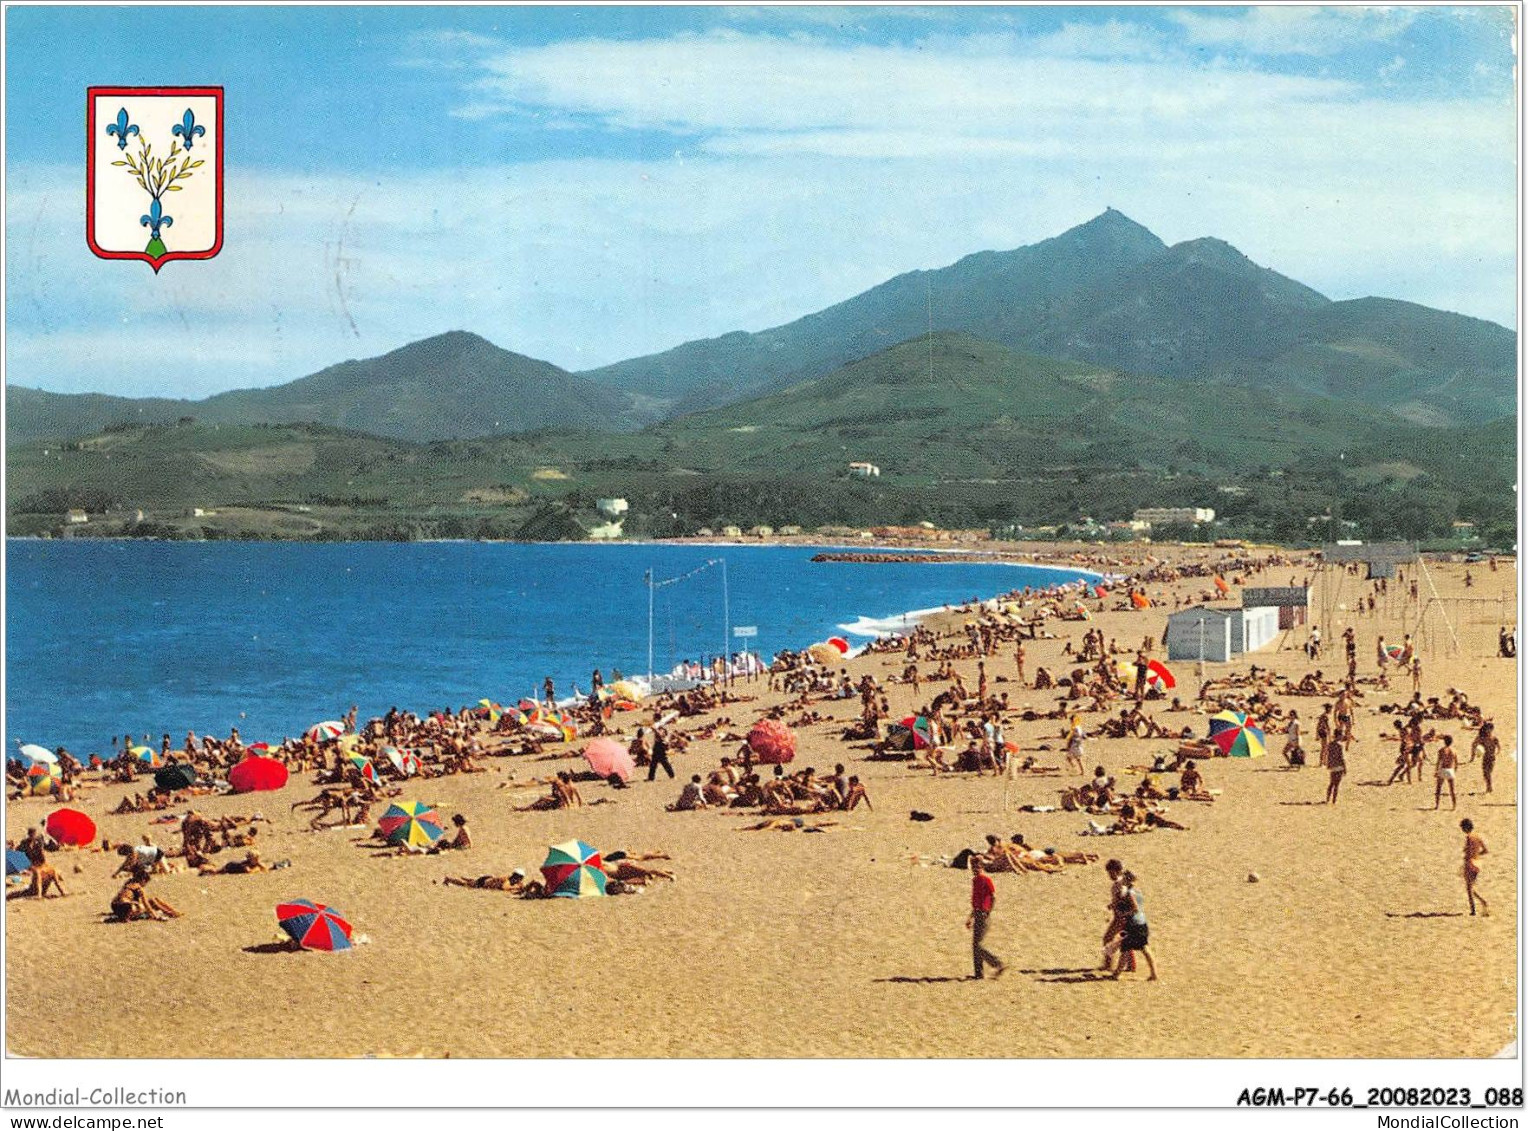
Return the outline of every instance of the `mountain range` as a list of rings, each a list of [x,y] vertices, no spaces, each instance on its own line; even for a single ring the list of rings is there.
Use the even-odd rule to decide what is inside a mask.
[[[1150,389],[1157,404],[1173,400],[1172,388],[1237,387],[1275,419],[1362,410],[1401,422],[1438,427],[1482,422],[1513,414],[1516,407],[1516,334],[1500,325],[1399,301],[1371,298],[1338,302],[1256,263],[1219,239],[1197,239],[1171,246],[1114,209],[1056,237],[1016,250],[979,252],[942,269],[905,273],[830,308],[758,333],[735,332],[578,374],[501,348],[472,333],[454,331],[416,342],[376,358],[346,361],[284,385],[231,391],[197,401],[52,393],[8,382],[6,392],[8,441],[81,438],[120,423],[165,424],[182,418],[222,425],[310,423],[417,443],[549,430],[620,432],[654,425],[684,435],[687,414],[773,396],[915,340],[931,351],[941,332],[956,333],[969,351],[996,346],[1025,358],[1025,378],[977,398],[993,413],[1010,415],[1048,388],[1042,375],[1108,370],[1113,391]],[[873,432],[893,414],[883,405],[865,406],[863,426]],[[1014,375],[1013,362],[978,367]]]

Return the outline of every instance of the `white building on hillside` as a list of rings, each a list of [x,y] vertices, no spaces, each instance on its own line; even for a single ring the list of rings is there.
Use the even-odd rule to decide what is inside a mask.
[[[1214,522],[1216,512],[1213,508],[1191,507],[1150,507],[1134,510],[1133,520],[1152,527],[1181,525],[1190,526]]]

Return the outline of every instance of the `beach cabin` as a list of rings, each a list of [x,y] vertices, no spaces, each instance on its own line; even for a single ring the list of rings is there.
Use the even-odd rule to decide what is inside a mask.
[[[1166,636],[1169,661],[1202,660],[1226,663],[1232,656],[1232,621],[1240,619],[1240,610],[1223,610],[1204,607],[1196,607],[1169,614]]]
[[[1309,601],[1309,588],[1304,586],[1289,587],[1249,587],[1242,590],[1243,608],[1273,608],[1277,610],[1279,630],[1286,630],[1306,624]]]
[[[66,521],[70,524],[82,524],[88,522],[88,514],[84,509],[68,509],[66,516]]]
[[[1257,651],[1269,643],[1277,636],[1279,629],[1278,609],[1271,607],[1242,608],[1230,618],[1231,630],[1231,646],[1233,654]]]

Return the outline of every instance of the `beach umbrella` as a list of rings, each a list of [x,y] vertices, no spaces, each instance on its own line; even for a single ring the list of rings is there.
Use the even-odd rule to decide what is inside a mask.
[[[850,650],[850,646],[848,642],[845,638],[835,636],[828,639],[827,643],[832,646],[842,655],[846,655]]]
[[[537,720],[527,724],[524,729],[533,734],[554,739],[561,740],[564,736],[564,730],[560,725],[547,721]]]
[[[267,742],[262,741],[253,743],[246,747],[246,750],[251,753],[262,754],[268,754],[271,748]]]
[[[154,778],[156,784],[161,790],[172,791],[189,787],[195,784],[197,777],[195,769],[191,765],[184,763],[179,763],[159,770],[155,773]]]
[[[34,796],[41,796],[51,794],[56,791],[62,780],[61,772],[57,764],[37,762],[26,769],[26,781],[29,793]]]
[[[30,870],[31,864],[25,853],[14,849],[5,849],[5,872],[6,876],[22,874]]]
[[[348,763],[359,770],[363,780],[375,783],[378,779],[376,769],[370,758],[358,752],[351,752],[345,756]]]
[[[809,646],[807,652],[816,662],[825,666],[831,666],[838,663],[842,658],[842,653],[830,643],[822,642]]]
[[[888,727],[889,735],[895,738],[906,735],[904,748],[921,749],[937,745],[932,721],[928,717],[920,715],[910,715]]]
[[[159,751],[147,746],[131,746],[129,752],[138,763],[150,767],[156,767],[163,764],[163,758]]]
[[[1404,647],[1401,645],[1390,644],[1384,646],[1384,650],[1387,656],[1392,660],[1399,660],[1404,653]]]
[[[87,845],[95,839],[96,829],[94,821],[86,814],[77,810],[65,808],[57,810],[48,816],[44,824],[45,829],[53,839],[64,845]]]
[[[516,705],[518,710],[530,716],[533,716],[542,709],[542,704],[535,700],[526,698],[522,698]]]
[[[419,772],[422,768],[422,761],[414,751],[401,751],[395,746],[388,745],[381,748],[381,753],[397,771],[405,776],[411,776]]]
[[[257,755],[243,759],[229,771],[228,779],[235,793],[279,790],[287,783],[289,772],[285,764],[278,760]]]
[[[1095,596],[1100,599],[1106,598],[1108,590],[1103,585],[1095,585],[1093,588]]]
[[[391,805],[378,822],[378,826],[390,844],[427,847],[442,837],[445,831],[438,813],[434,808],[421,802],[402,802]]]
[[[630,700],[639,700],[642,696],[642,690],[632,681],[622,679],[608,685],[607,689],[614,697]]]
[[[318,742],[324,742],[336,739],[345,733],[345,727],[342,722],[330,720],[318,723],[309,728],[305,733],[305,738]]]
[[[1223,753],[1229,756],[1255,758],[1264,756],[1266,752],[1264,734],[1255,721],[1239,711],[1222,711],[1209,719],[1209,737]]]
[[[34,744],[22,744],[15,753],[8,754],[8,760],[21,763],[24,768],[38,762],[53,764],[57,763],[57,757],[53,752]]]
[[[586,744],[582,752],[585,760],[591,769],[602,777],[607,778],[613,773],[623,781],[628,781],[635,771],[635,763],[626,744],[611,738],[595,738]]]
[[[548,895],[565,898],[586,898],[606,895],[606,877],[601,868],[601,857],[597,850],[579,840],[573,840],[550,848],[541,869]]]
[[[1130,595],[1131,601],[1135,608],[1140,609],[1150,608],[1152,604],[1149,598],[1142,591],[1132,591]]]
[[[752,752],[755,761],[761,764],[783,764],[793,760],[796,750],[796,738],[794,732],[778,720],[764,719],[754,724],[747,736],[747,744]]]
[[[1176,687],[1176,680],[1165,666],[1156,661],[1149,661],[1146,665],[1146,686],[1148,690],[1164,691]],[[1133,686],[1140,667],[1133,662],[1121,661],[1118,665],[1119,673],[1128,685]]]
[[[337,910],[304,898],[277,905],[276,914],[279,926],[303,949],[311,950],[334,951],[351,949],[352,927]]]

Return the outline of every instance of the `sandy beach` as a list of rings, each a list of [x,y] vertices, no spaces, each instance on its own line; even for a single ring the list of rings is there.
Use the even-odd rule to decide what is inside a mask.
[[[267,860],[292,859],[290,869],[249,876],[163,875],[152,888],[185,914],[171,922],[103,923],[118,857],[84,850],[54,854],[69,897],[7,903],[8,1052],[31,1057],[1489,1057],[1515,1041],[1517,882],[1516,661],[1496,658],[1500,594],[1515,617],[1516,563],[1499,566],[1429,563],[1430,571],[1445,602],[1461,640],[1455,656],[1440,623],[1422,645],[1424,697],[1460,688],[1496,722],[1504,753],[1488,798],[1462,722],[1429,723],[1461,746],[1458,812],[1434,811],[1431,764],[1419,784],[1384,786],[1396,754],[1380,704],[1409,699],[1409,678],[1365,693],[1340,804],[1323,806],[1324,769],[1284,767],[1281,735],[1269,734],[1266,759],[1212,759],[1202,769],[1218,800],[1172,808],[1189,831],[1085,838],[1086,813],[1000,813],[1003,780],[865,760],[866,746],[836,737],[860,709],[857,698],[813,704],[831,721],[799,729],[796,767],[843,764],[864,781],[876,808],[836,814],[821,834],[738,831],[758,819],[751,811],[664,812],[690,774],[708,772],[737,742],[701,741],[673,758],[678,780],[580,788],[613,803],[553,812],[511,812],[543,791],[525,781],[582,764],[577,741],[540,756],[488,758],[488,773],[420,780],[403,794],[469,815],[475,845],[467,854],[378,858],[357,828],[314,832],[287,806],[317,791],[305,777],[274,793],[197,800],[210,816],[261,809],[275,824],[261,835]],[[631,897],[537,901],[442,885],[444,875],[536,871],[549,845],[576,837],[603,850],[665,851],[678,878]],[[1100,863],[1052,874],[999,874],[990,945],[1010,966],[1002,980],[969,979],[968,874],[929,862],[1018,831],[1033,845],[1099,853]],[[1147,903],[1160,982],[1095,977],[1109,885],[1100,862],[1115,855],[1136,872]],[[1147,587],[1155,607],[1050,625],[1058,638],[1027,643],[1028,669],[1070,670],[1062,646],[1096,627],[1131,654],[1145,635],[1160,641],[1175,592],[1198,599],[1209,583],[1198,578]],[[1344,576],[1340,594],[1313,593],[1311,615],[1346,604],[1323,629],[1327,675],[1341,675],[1341,630],[1356,628],[1359,677],[1373,677],[1376,632],[1395,642],[1416,623],[1417,607],[1397,598],[1360,618],[1350,605],[1369,585]],[[273,905],[299,896],[338,906],[370,942],[342,955],[278,950]],[[177,840],[149,815],[104,816],[133,786],[107,785],[85,793],[80,803],[112,841]],[[1229,664],[1205,666],[1209,679],[1257,665],[1297,679],[1310,669],[1300,628]],[[1470,918],[1460,873],[1460,817],[1471,817],[1490,848],[1481,882],[1493,915]],[[1171,751],[1174,741],[1093,738],[1086,757],[1133,786],[1125,768]],[[987,661],[992,693],[1048,711],[1056,697],[1016,683],[1011,643]],[[1044,765],[1063,765],[1059,722],[1007,723],[1007,736]],[[1163,724],[1206,732],[1193,663],[1174,663],[1187,712],[1146,706]],[[736,687],[752,700],[723,708],[737,734],[776,701],[761,682]],[[1020,777],[1014,803],[1053,805],[1067,774]],[[32,798],[6,804],[6,836],[15,839],[55,806]],[[902,717],[945,685],[889,686],[891,718]],[[854,677],[900,673],[901,654],[867,654],[845,663]],[[1220,551],[1134,547],[1100,552],[1195,559]],[[1315,571],[1305,560],[1248,580],[1274,586]],[[1292,698],[1308,730],[1326,699]],[[976,660],[955,664],[974,690]],[[929,623],[959,633],[958,612]]]

